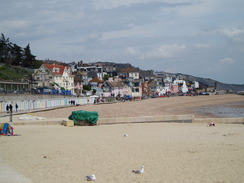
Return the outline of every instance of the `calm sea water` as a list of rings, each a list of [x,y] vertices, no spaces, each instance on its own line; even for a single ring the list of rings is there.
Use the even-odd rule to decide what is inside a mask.
[[[238,103],[225,104],[227,105],[210,106],[200,107],[195,110],[203,114],[212,114],[221,117],[244,117],[244,102],[236,102]]]

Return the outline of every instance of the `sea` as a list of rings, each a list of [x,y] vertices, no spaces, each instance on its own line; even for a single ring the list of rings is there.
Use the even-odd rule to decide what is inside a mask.
[[[209,114],[213,115],[217,117],[236,117],[244,117],[244,102],[234,102],[236,103],[231,103],[223,105],[209,106],[205,106],[194,109],[199,113],[204,114]]]

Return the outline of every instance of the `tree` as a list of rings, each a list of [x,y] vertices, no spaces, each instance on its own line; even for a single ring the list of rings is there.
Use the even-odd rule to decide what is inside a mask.
[[[22,65],[23,59],[23,49],[19,46],[15,44],[14,43],[12,50],[12,65],[18,66]]]
[[[30,45],[29,43],[24,49],[19,46],[16,44],[11,43],[7,37],[7,40],[2,32],[0,39],[0,62],[7,64],[26,67],[35,68],[37,68],[43,63],[35,60],[35,56],[31,54]]]
[[[3,33],[1,34],[0,43],[0,62],[8,64],[11,64],[11,54],[12,44],[9,40],[9,38],[5,39],[5,37]]]
[[[93,95],[97,94],[96,93],[96,89],[93,89],[92,92]]]
[[[104,82],[105,81],[108,80],[109,76],[109,74],[105,74],[103,77]]]
[[[29,43],[26,47],[25,49],[24,47],[24,52],[22,66],[27,67],[33,67],[35,64],[35,57],[37,56],[32,55],[31,52],[30,48],[30,44]]]
[[[34,65],[33,63],[33,68],[35,68],[35,69],[40,67],[43,63],[43,61],[41,60],[35,60]]]

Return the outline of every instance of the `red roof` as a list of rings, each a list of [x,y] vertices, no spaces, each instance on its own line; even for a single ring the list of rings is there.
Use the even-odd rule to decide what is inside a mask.
[[[96,77],[91,80],[89,82],[99,83],[103,83],[103,81]]]
[[[57,75],[63,75],[64,70],[66,69],[70,69],[70,71],[69,75],[72,75],[71,68],[67,66],[60,65],[48,64],[43,64],[52,74]]]
[[[126,68],[121,70],[122,73],[127,73],[138,72],[138,70],[134,68],[130,67]]]

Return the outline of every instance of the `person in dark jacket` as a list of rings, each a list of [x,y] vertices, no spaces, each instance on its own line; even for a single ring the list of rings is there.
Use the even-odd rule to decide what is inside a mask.
[[[9,111],[9,105],[7,103],[6,110],[8,114]]]
[[[14,112],[13,111],[13,107],[11,103],[9,106],[10,113]]]
[[[15,104],[16,112],[18,112],[18,104],[17,103]]]

